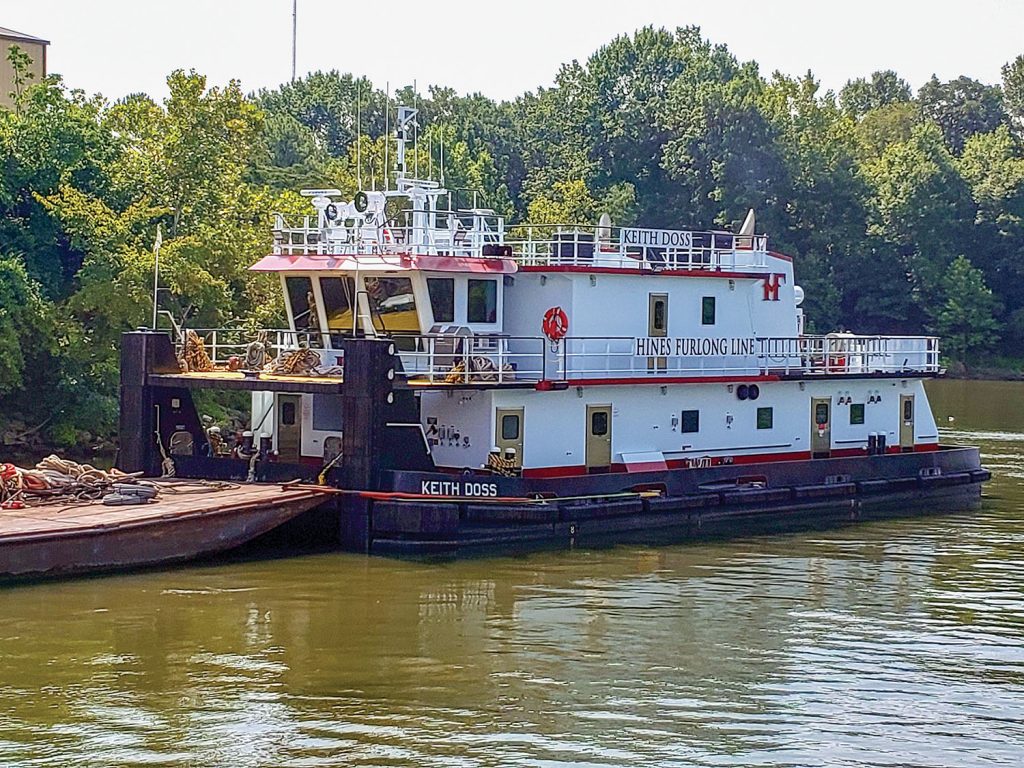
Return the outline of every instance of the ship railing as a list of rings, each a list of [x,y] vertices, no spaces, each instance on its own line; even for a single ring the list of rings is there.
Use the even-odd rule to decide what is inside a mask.
[[[503,385],[526,382],[538,382],[547,378],[547,356],[544,338],[485,334],[475,335],[428,335],[394,334],[406,378],[437,384]]]
[[[763,373],[799,373],[815,375],[842,374],[883,374],[918,373],[935,374],[941,371],[938,338],[929,336],[879,336],[838,333],[836,334],[765,338],[758,339],[758,355]]]
[[[557,376],[560,380],[642,378],[654,376],[685,377],[757,375],[760,371],[756,355],[731,354],[728,342],[715,342],[706,346],[696,343],[692,347],[685,344],[678,349],[683,353],[670,355],[646,354],[641,340],[634,337],[566,337],[557,347]]]
[[[181,328],[173,336],[176,354],[181,356],[188,331],[195,332],[202,341],[206,353],[215,365],[227,365],[233,356],[244,362],[251,343],[265,339],[265,357],[267,361],[301,348],[310,348],[316,350],[324,365],[340,364],[335,357],[336,353],[329,349],[327,335],[319,331],[295,331],[288,329],[255,329],[237,328]]]
[[[675,270],[730,271],[766,268],[768,263],[768,241],[765,235],[739,236],[727,232],[625,228],[567,224],[519,225],[511,229],[504,243],[512,248],[512,257],[522,266],[598,267],[653,271]]]

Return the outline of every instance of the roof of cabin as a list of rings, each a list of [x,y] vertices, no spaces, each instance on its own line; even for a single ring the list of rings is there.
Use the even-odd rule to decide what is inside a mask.
[[[37,43],[45,45],[49,45],[50,41],[29,35],[7,28],[0,26],[0,38],[14,40]]]
[[[517,271],[517,264],[511,259],[421,255],[414,254],[406,255],[337,254],[333,255],[293,254],[271,254],[249,268],[254,271],[269,272],[367,271],[403,272],[419,270],[423,271],[510,274]]]

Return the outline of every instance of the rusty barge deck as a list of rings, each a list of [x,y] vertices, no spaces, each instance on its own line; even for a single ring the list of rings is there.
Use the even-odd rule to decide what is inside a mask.
[[[31,578],[121,570],[184,561],[229,550],[246,543],[322,503],[325,497],[313,490],[266,484],[203,486],[191,481],[161,482],[162,491],[155,500],[145,504],[109,507],[99,502],[76,502],[60,499],[19,509],[0,510],[0,578]]]

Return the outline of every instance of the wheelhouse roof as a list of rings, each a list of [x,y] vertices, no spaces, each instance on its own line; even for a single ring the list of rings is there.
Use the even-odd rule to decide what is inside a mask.
[[[497,274],[514,274],[518,269],[516,263],[510,259],[402,254],[389,255],[347,254],[270,254],[251,266],[250,270],[260,272],[300,272],[369,271],[402,272],[417,271]]]

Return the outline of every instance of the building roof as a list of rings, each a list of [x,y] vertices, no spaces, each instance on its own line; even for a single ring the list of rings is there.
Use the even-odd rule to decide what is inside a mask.
[[[0,38],[11,40],[16,40],[41,44],[48,45],[50,41],[15,31],[11,29],[0,26]]]

